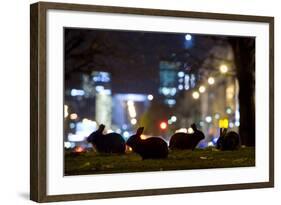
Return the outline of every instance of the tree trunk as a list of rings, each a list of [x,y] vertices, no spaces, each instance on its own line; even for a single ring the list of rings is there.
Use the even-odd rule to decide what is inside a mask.
[[[254,38],[251,42],[249,39],[242,40],[242,39],[233,38],[229,40],[232,46],[234,54],[237,76],[239,84],[239,96],[240,118],[240,124],[239,131],[241,138],[242,145],[251,146],[255,146],[255,43]]]

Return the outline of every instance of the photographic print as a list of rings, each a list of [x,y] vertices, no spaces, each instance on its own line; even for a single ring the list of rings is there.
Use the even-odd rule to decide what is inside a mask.
[[[37,202],[46,202],[171,194],[274,187],[274,17],[198,12],[90,5],[38,2],[30,6],[30,172],[30,199]]]
[[[216,35],[209,35],[201,33],[179,33],[75,28],[65,27],[64,32],[64,175],[100,174],[157,171],[242,167],[255,166],[255,37],[247,37]]]

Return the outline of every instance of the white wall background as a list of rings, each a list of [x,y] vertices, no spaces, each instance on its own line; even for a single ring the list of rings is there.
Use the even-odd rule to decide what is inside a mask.
[[[1,204],[18,204],[22,205],[34,203],[28,200],[29,196],[29,4],[36,1],[17,0],[1,1],[0,11],[1,21],[0,42],[0,135],[1,140],[0,149],[0,198]],[[174,0],[170,1],[166,0],[97,0],[76,0],[72,1],[60,0],[62,2],[66,2],[107,5],[182,10],[215,12],[257,15],[264,15],[275,16],[275,91],[275,127],[277,128],[280,123],[281,108],[277,105],[281,105],[280,80],[281,74],[279,69],[281,65],[280,55],[281,17],[279,1],[275,0]],[[91,201],[67,202],[59,203],[62,204],[90,204],[95,203],[99,205],[116,204],[174,204],[226,204],[230,205],[235,204],[267,204],[271,202],[275,204],[280,200],[281,188],[281,179],[279,176],[281,165],[280,160],[281,152],[279,146],[281,142],[278,137],[280,132],[276,129],[275,145],[276,185],[274,189],[245,190],[188,194],[131,198],[111,199]]]

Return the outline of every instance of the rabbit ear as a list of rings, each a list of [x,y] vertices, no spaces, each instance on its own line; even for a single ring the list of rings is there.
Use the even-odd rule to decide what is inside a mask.
[[[99,132],[103,132],[104,128],[105,130],[105,125],[101,124],[100,125],[98,129]]]
[[[197,127],[195,123],[194,122],[191,126],[191,128],[195,131],[197,131]]]
[[[226,134],[228,129],[226,127],[224,130],[224,134]]]
[[[141,135],[143,133],[144,129],[144,127],[139,127],[137,130],[136,135]]]

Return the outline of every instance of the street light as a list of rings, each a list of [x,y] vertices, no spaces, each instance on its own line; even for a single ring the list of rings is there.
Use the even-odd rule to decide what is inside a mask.
[[[151,101],[152,101],[154,97],[152,96],[154,95],[149,94],[147,97],[148,100]]]
[[[199,92],[195,91],[192,93],[192,97],[197,100],[200,96]]]
[[[227,108],[226,111],[227,114],[231,114],[232,113],[232,109],[231,108]]]
[[[186,40],[188,41],[192,40],[192,36],[190,34],[186,34],[185,37]]]
[[[172,116],[171,119],[172,122],[176,122],[177,121],[177,117],[176,116]]]
[[[213,85],[215,83],[215,79],[213,77],[209,77],[208,79],[208,83],[211,85]]]
[[[207,123],[211,123],[212,119],[212,117],[210,116],[206,116],[205,120],[206,120]]]
[[[134,125],[138,122],[137,121],[134,117],[132,120],[131,118],[131,124]]]
[[[78,117],[79,116],[75,113],[73,113],[70,115],[70,119],[73,120],[77,119]]]
[[[206,91],[206,87],[205,86],[201,86],[200,85],[199,90],[200,93],[204,93]]]
[[[181,72],[178,72],[178,77],[182,78],[183,76],[184,78],[185,73],[183,71],[179,71]]]
[[[215,114],[215,119],[219,120],[218,119],[220,118],[220,114],[218,113]]]
[[[128,131],[124,131],[123,134],[124,138],[128,139],[127,138],[131,135],[130,134]]]
[[[227,65],[223,64],[219,66],[221,67],[219,68],[221,73],[223,74],[227,73],[228,69]]]

